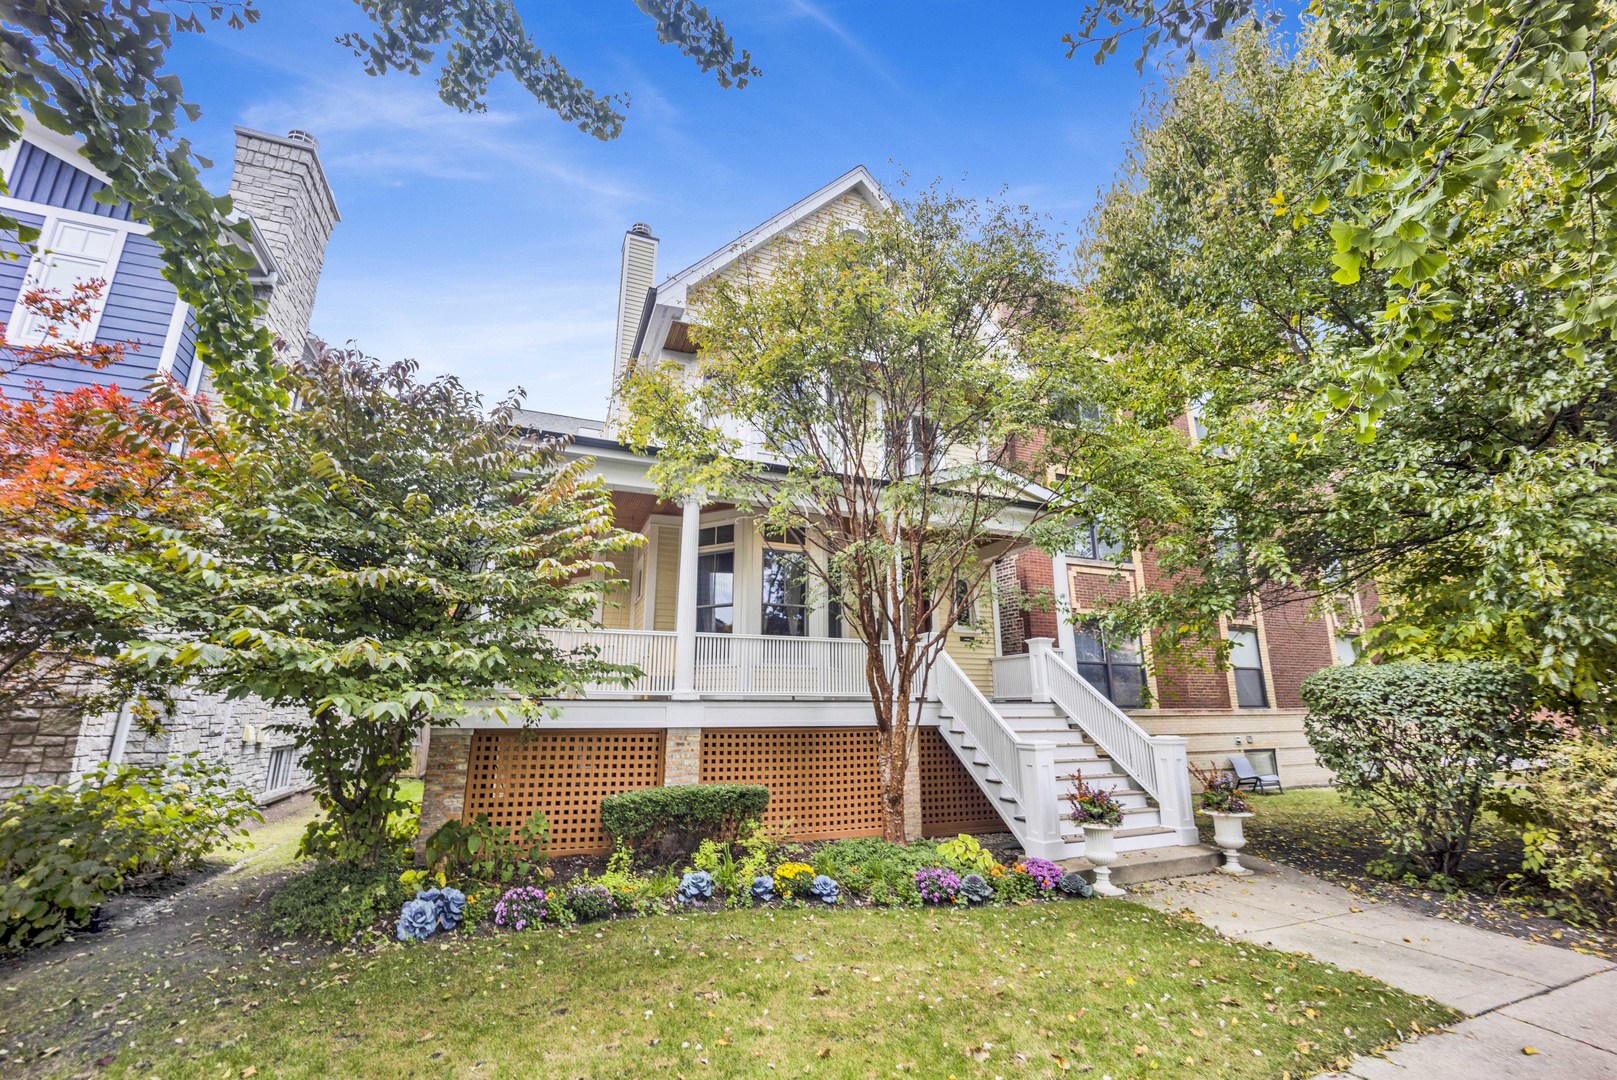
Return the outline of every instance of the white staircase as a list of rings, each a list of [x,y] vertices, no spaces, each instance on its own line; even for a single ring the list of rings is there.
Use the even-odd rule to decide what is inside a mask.
[[[1083,831],[1071,819],[1065,795],[1076,772],[1091,786],[1109,789],[1123,806],[1123,821],[1114,835],[1119,852],[1196,843],[1182,737],[1148,735],[1085,682],[1046,644],[1027,656],[1025,672],[1017,666],[1015,688],[1028,685],[1028,700],[988,700],[944,653],[932,676],[942,708],[939,731],[1030,856],[1061,860],[1084,855]]]

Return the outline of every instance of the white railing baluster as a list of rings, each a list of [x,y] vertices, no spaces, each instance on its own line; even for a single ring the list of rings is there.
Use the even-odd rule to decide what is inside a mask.
[[[1179,831],[1181,843],[1194,843],[1196,831],[1190,794],[1186,752],[1187,740],[1179,736],[1151,736],[1072,668],[1058,651],[1046,650],[1042,653],[1044,684],[1051,698],[1097,746],[1158,803],[1162,823]]]
[[[947,653],[940,653],[931,673],[931,683],[946,715],[958,725],[966,738],[997,775],[1004,792],[996,791],[992,782],[967,760],[968,772],[992,801],[1002,794],[1012,797],[1016,810],[1001,813],[1029,856],[1060,859],[1064,851],[1055,778],[1054,743],[1023,741]]]
[[[1031,672],[1031,656],[1025,653],[998,657],[991,659],[994,693],[996,698],[1011,700],[1030,700],[1032,691]]]

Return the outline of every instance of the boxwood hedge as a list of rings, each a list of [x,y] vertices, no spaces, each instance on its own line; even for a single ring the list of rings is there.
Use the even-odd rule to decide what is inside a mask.
[[[743,821],[761,816],[769,803],[769,792],[765,786],[740,784],[692,784],[638,789],[605,797],[601,805],[602,826],[615,838],[642,854],[690,851],[703,839],[732,840]]]

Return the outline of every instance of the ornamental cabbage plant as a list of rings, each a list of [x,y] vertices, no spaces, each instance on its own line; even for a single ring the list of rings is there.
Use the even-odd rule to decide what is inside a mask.
[[[1079,873],[1075,871],[1063,873],[1058,882],[1058,888],[1064,894],[1079,898],[1091,898],[1094,894],[1093,886]]]
[[[420,941],[431,935],[438,928],[438,916],[436,907],[432,901],[420,897],[404,902],[396,930],[398,941]]]
[[[993,889],[982,875],[971,872],[961,879],[959,895],[969,902],[978,903],[983,903],[993,898],[995,894]]]
[[[751,894],[755,902],[762,903],[772,902],[775,898],[774,881],[770,876],[761,874],[754,878],[751,887]]]
[[[713,877],[706,871],[694,871],[683,874],[677,893],[677,900],[682,903],[691,903],[712,898],[714,888]]]
[[[840,892],[838,883],[830,877],[825,875],[818,875],[813,878],[809,888],[810,895],[824,903],[830,905],[836,904],[839,900]]]

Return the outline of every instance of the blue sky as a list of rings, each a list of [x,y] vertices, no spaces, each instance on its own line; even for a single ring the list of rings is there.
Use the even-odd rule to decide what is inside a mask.
[[[199,152],[215,160],[214,187],[226,187],[236,122],[278,133],[295,127],[314,131],[343,216],[330,245],[314,318],[315,332],[387,359],[415,357],[427,373],[450,372],[491,398],[522,385],[530,408],[600,417],[608,390],[620,240],[630,223],[646,220],[660,239],[659,278],[710,252],[856,164],[866,164],[882,182],[941,179],[967,195],[1007,194],[1048,215],[1070,237],[1121,161],[1131,119],[1146,84],[1125,54],[1098,68],[1085,53],[1068,60],[1060,38],[1077,23],[1077,0],[1009,4],[964,0],[709,0],[764,73],[743,90],[722,89],[669,46],[658,45],[648,21],[629,0],[552,0],[522,4],[536,38],[597,91],[625,91],[633,98],[623,136],[602,143],[557,120],[506,80],[495,85],[487,115],[463,115],[438,102],[431,80],[396,74],[371,79],[334,38],[366,21],[344,0],[269,0],[257,26],[181,39],[171,65],[205,113],[191,134]]]

